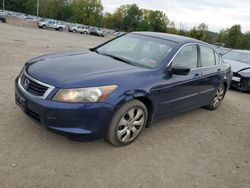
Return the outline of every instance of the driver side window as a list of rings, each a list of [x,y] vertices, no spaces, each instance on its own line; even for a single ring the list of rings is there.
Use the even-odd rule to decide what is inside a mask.
[[[190,45],[183,47],[178,53],[172,62],[172,66],[176,65],[189,68],[191,69],[193,68],[197,68],[198,60],[197,45]]]

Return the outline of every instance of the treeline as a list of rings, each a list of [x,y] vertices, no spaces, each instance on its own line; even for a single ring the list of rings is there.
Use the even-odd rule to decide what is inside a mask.
[[[229,48],[250,49],[250,32],[242,33],[240,25],[235,25],[230,28],[224,29],[217,33],[209,32],[207,25],[203,23],[196,27],[194,27],[189,31],[184,30],[183,27],[176,29],[174,22],[169,20],[167,16],[163,11],[144,9],[135,4],[123,5],[117,8],[113,13],[105,12],[101,0],[40,0],[39,16],[83,24],[120,30],[123,31],[147,31],[164,32],[186,36],[194,38],[211,43],[219,43]],[[36,15],[36,10],[37,0],[5,0],[5,9],[29,14]],[[2,2],[1,0],[0,5],[2,7]]]

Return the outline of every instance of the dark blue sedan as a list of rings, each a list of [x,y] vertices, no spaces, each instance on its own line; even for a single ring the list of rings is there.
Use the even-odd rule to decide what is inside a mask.
[[[145,127],[150,127],[153,121],[163,117],[168,117],[186,111],[201,107],[205,107],[210,110],[214,110],[218,108],[230,84],[231,78],[231,67],[224,63],[213,47],[200,41],[184,37],[167,34],[147,32],[132,32],[124,35],[89,50],[72,51],[49,54],[32,59],[26,63],[15,83],[16,102],[26,114],[50,130],[69,136],[73,136],[89,139],[95,139],[106,138],[112,145],[121,146],[130,144],[137,138]]]

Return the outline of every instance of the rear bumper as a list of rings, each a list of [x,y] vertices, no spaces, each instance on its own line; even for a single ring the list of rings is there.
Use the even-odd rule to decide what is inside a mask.
[[[109,104],[103,103],[90,103],[80,104],[55,102],[50,100],[33,97],[26,94],[20,89],[17,83],[17,78],[15,84],[15,90],[16,96],[23,98],[26,104],[22,106],[16,99],[16,102],[22,109],[26,114],[40,124],[44,126],[48,129],[66,136],[80,136],[88,140],[99,139],[105,137],[106,133],[112,117],[113,113],[113,106]]]

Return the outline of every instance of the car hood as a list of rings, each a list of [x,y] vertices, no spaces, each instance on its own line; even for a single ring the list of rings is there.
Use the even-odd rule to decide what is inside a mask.
[[[88,77],[94,77],[103,74],[110,74],[119,72],[128,71],[132,69],[137,69],[139,68],[125,63],[106,56],[100,55],[94,52],[87,50],[77,50],[79,51],[74,51],[60,52],[41,56],[30,60],[27,64],[26,72],[32,77],[38,80],[56,87],[61,87],[65,85],[65,83],[70,83],[70,80],[83,80]]]
[[[241,70],[242,69],[250,67],[250,64],[237,61],[227,59],[223,59],[225,63],[226,63],[230,64],[233,72],[237,72]],[[250,69],[246,70],[244,71],[250,72]]]

